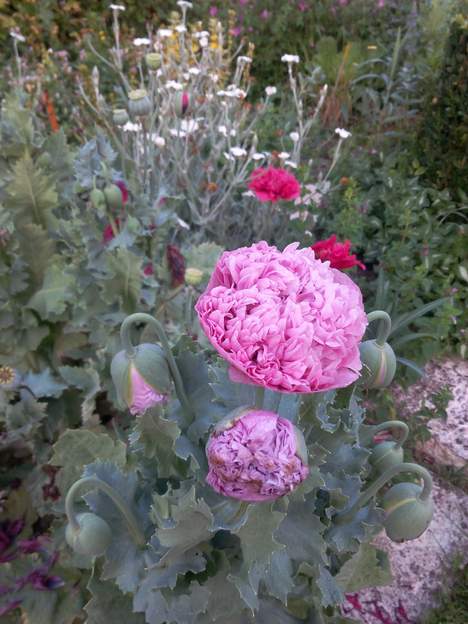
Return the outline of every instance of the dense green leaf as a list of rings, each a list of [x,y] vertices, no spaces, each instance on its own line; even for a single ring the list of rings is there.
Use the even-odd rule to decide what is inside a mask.
[[[343,592],[355,592],[367,587],[376,587],[390,584],[392,580],[390,565],[387,553],[369,544],[362,544],[359,550],[344,564],[335,578]]]

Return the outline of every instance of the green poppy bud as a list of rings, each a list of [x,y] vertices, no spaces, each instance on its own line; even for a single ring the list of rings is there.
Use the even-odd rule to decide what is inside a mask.
[[[115,109],[113,112],[113,121],[116,125],[120,126],[124,126],[129,120],[129,116],[127,110],[123,109]]]
[[[93,207],[101,217],[105,214],[106,210],[106,198],[102,190],[95,188],[90,192],[90,200]]]
[[[189,285],[195,286],[200,284],[203,280],[204,272],[199,269],[190,267],[185,270],[185,282]]]
[[[390,468],[403,462],[404,456],[403,448],[395,441],[385,441],[375,445],[371,451],[371,455],[369,459],[369,462],[376,472],[376,473],[381,474]]]
[[[360,384],[365,388],[378,388],[387,387],[393,380],[396,370],[396,359],[392,347],[387,343],[380,345],[374,340],[369,340],[360,344],[360,353],[361,361],[363,366],[360,380]]]
[[[145,59],[147,67],[152,70],[158,70],[161,65],[161,61],[162,59],[160,54],[159,53],[153,52],[154,53],[150,53],[146,54]]]
[[[111,364],[111,375],[120,401],[128,407],[133,415],[141,414],[147,409],[164,402],[171,390],[171,378],[167,361],[164,352],[158,345],[144,343],[137,346],[133,355],[129,356],[125,350],[115,354]]]
[[[112,539],[112,535],[111,530],[107,522],[95,514],[89,512],[78,514],[76,517],[79,527],[75,530],[70,523],[66,529],[66,540],[69,545],[76,553],[91,556],[100,556],[106,551]]]
[[[123,204],[122,191],[116,184],[110,184],[105,187],[103,191],[105,198],[108,207],[114,210],[120,210],[123,208]]]
[[[146,90],[144,89],[135,89],[137,90],[130,91],[128,95],[129,100],[128,104],[128,108],[131,118],[140,117],[144,117],[151,113],[152,107],[150,99]]]
[[[433,516],[433,504],[430,498],[424,499],[420,498],[422,490],[421,486],[413,483],[398,483],[390,488],[383,498],[383,507],[386,513],[386,517],[384,524],[387,535],[392,541],[399,542],[416,539],[428,528]]]

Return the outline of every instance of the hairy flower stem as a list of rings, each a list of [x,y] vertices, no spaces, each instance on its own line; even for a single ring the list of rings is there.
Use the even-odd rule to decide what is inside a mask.
[[[398,438],[396,441],[396,445],[399,449],[404,443],[408,437],[409,433],[409,428],[407,424],[401,421],[395,420],[391,420],[380,424],[373,428],[372,434],[372,438],[379,432],[388,430],[395,429],[399,430]]]
[[[185,417],[185,422],[184,424],[187,428],[194,419],[194,414],[186,394],[180,372],[170,347],[168,339],[162,324],[149,314],[141,313],[136,313],[127,317],[122,324],[120,333],[123,346],[129,358],[133,358],[136,352],[130,337],[130,330],[133,325],[139,323],[145,323],[150,325],[155,329],[164,350],[174,382],[177,395],[182,407]]]
[[[379,489],[384,486],[387,482],[398,474],[407,472],[411,472],[416,474],[422,478],[424,482],[423,490],[419,499],[426,501],[429,497],[432,490],[432,479],[428,471],[419,465],[410,463],[402,463],[390,468],[385,472],[360,495],[351,507],[338,513],[334,519],[337,524],[343,524],[351,520],[356,513],[372,498],[376,495]]]
[[[387,341],[391,332],[392,322],[390,317],[387,312],[380,310],[371,312],[367,316],[369,324],[375,320],[380,320],[376,340],[377,345],[383,347]]]
[[[265,390],[262,386],[257,386],[255,389],[255,400],[254,407],[262,410],[264,401]]]
[[[138,525],[137,521],[124,500],[113,488],[103,481],[95,477],[85,477],[75,482],[68,491],[65,502],[65,510],[70,525],[74,531],[79,531],[80,527],[76,515],[74,507],[75,498],[79,490],[86,486],[90,486],[103,492],[110,498],[122,514],[125,520],[128,529],[135,543],[139,546],[144,546],[146,542],[145,537]]]

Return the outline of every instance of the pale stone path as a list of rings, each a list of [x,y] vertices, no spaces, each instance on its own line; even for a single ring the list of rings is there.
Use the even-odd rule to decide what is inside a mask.
[[[454,562],[460,556],[460,565],[468,563],[468,495],[434,474],[434,492],[435,514],[430,527],[419,539],[401,544],[392,543],[383,533],[376,538],[375,544],[389,553],[394,579],[392,586],[369,589],[349,596],[343,610],[351,617],[366,624],[419,624],[422,620],[424,612],[436,605],[443,591],[450,590]],[[421,406],[422,400],[444,385],[449,385],[454,398],[447,407],[448,421],[434,420],[429,424],[434,437],[419,450],[426,460],[433,465],[435,474],[448,466],[467,472],[468,462],[468,363],[457,359],[428,365],[426,378],[403,393],[398,388],[395,395],[404,402],[405,410],[416,410]]]

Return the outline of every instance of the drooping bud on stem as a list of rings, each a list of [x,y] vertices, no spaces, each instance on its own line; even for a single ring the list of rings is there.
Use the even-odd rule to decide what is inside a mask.
[[[389,469],[364,491],[350,507],[338,513],[333,520],[338,524],[344,524],[350,521],[359,510],[364,505],[377,494],[378,490],[399,473],[411,472],[415,473],[423,479],[424,484],[422,488],[414,483],[400,483],[391,487],[383,498],[383,505],[386,512],[384,527],[389,538],[395,541],[411,540],[418,537],[426,530],[430,523],[433,515],[433,506],[431,498],[432,484],[432,479],[428,471],[416,464],[408,463],[402,463]]]
[[[111,529],[105,520],[93,513],[83,513],[76,515],[74,508],[75,497],[80,489],[86,486],[90,486],[103,492],[110,498],[122,514],[133,539],[138,546],[143,546],[146,542],[145,537],[131,511],[122,497],[113,488],[103,481],[95,477],[86,477],[75,482],[68,491],[65,502],[65,509],[68,521],[66,532],[66,541],[77,553],[92,556],[101,556],[108,547],[112,539]]]
[[[120,333],[124,351],[116,355],[113,362],[115,374],[115,379],[118,379],[118,390],[123,387],[128,377],[128,371],[125,367],[129,359],[141,374],[143,380],[147,382],[153,390],[166,388],[169,381],[169,370],[172,377],[178,398],[181,404],[187,426],[194,420],[194,414],[185,392],[181,375],[168,341],[167,336],[161,323],[149,314],[141,313],[136,313],[126,318],[122,324]],[[135,347],[132,343],[130,336],[131,327],[139,322],[151,325],[155,329],[163,349],[156,345],[145,344]],[[139,349],[144,346],[143,357],[139,359]],[[149,353],[148,347],[151,347],[151,357]],[[156,350],[158,354],[156,364]]]
[[[369,462],[373,467],[377,474],[381,474],[390,468],[403,462],[404,454],[402,446],[408,437],[409,431],[407,424],[401,421],[387,421],[379,425],[373,429],[374,437],[379,431],[393,430],[395,429],[399,431],[398,440],[391,440],[380,442],[375,444],[371,451]]]
[[[375,320],[380,320],[378,332],[376,339],[364,341],[360,346],[360,354],[362,365],[363,365],[361,378],[359,383],[365,388],[378,388],[387,387],[393,380],[396,370],[396,358],[392,348],[386,341],[391,331],[391,320],[389,315],[383,311],[374,311],[368,315],[368,319],[369,323]]]

